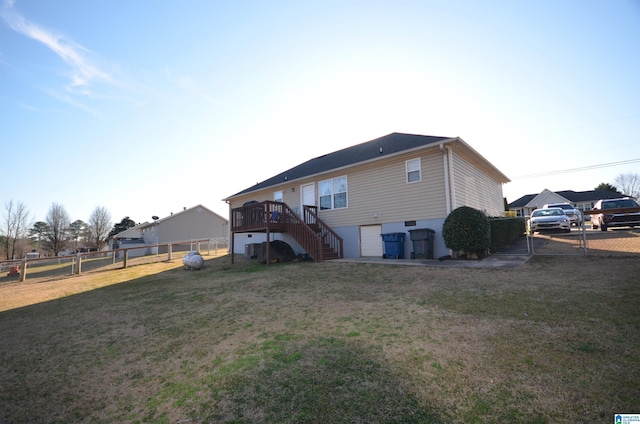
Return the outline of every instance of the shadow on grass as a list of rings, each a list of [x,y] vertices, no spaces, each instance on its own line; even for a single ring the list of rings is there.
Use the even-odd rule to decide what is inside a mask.
[[[238,364],[228,364],[211,375],[211,384],[216,404],[215,413],[207,416],[205,422],[222,422],[253,423],[257,422],[284,423],[433,423],[447,422],[429,406],[421,404],[413,394],[407,382],[373,357],[367,349],[355,343],[337,338],[325,337],[300,340],[293,336],[281,335],[260,344],[254,353],[237,359]],[[222,386],[215,383],[222,381],[216,374],[224,374],[226,369],[236,370],[235,378]]]

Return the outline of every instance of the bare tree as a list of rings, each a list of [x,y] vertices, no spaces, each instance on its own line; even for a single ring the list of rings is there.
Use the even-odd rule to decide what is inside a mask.
[[[19,242],[27,238],[30,224],[29,219],[29,213],[25,205],[21,202],[14,203],[12,199],[5,203],[5,213],[3,225],[0,233],[4,236],[3,241],[6,259],[15,259],[17,253],[17,257],[21,257],[23,253],[21,248]]]
[[[99,206],[94,209],[89,219],[86,232],[86,239],[89,247],[99,251],[108,244],[109,235],[112,225],[111,216],[107,209]]]
[[[626,195],[635,198],[636,200],[640,200],[640,174],[628,173],[624,173],[617,176],[614,181],[617,187]]]
[[[49,250],[53,252],[54,256],[58,256],[60,251],[64,250],[69,240],[69,234],[70,218],[63,206],[53,202],[47,214],[46,220],[49,230],[45,237],[44,244]]]

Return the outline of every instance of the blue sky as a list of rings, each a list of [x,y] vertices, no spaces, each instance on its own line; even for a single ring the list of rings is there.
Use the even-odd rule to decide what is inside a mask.
[[[201,204],[226,217],[228,209],[222,199],[311,158],[394,132],[460,137],[513,180],[503,188],[508,201],[543,190],[588,190],[623,173],[640,173],[640,1],[480,1],[371,1],[59,0],[0,0],[0,141],[1,154],[0,202],[23,201],[34,220],[43,220],[53,201],[63,205],[72,219],[87,220],[96,206],[107,207],[116,223],[126,215],[139,222]]]

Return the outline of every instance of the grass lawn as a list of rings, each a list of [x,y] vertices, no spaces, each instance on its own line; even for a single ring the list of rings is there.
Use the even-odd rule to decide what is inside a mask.
[[[268,267],[239,258],[233,266],[227,256],[207,260],[202,271],[184,271],[179,260],[46,281],[35,280],[0,287],[0,422],[302,423],[612,423],[614,413],[640,413],[640,263],[637,257],[535,257],[519,269],[440,268],[342,263],[288,263]]]

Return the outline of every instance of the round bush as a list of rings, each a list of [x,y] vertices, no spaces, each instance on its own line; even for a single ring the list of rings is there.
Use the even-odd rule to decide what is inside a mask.
[[[473,253],[480,257],[484,255],[488,250],[491,244],[490,227],[489,220],[485,213],[476,209],[466,206],[462,206],[451,212],[447,217],[443,225],[443,236],[446,246],[450,249],[456,252]]]

